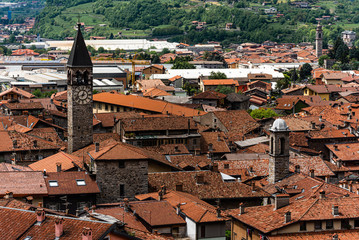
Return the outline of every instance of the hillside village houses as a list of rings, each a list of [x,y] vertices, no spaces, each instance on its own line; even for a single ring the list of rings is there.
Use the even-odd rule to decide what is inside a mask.
[[[21,66],[0,68],[1,91],[0,96],[0,208],[2,219],[0,223],[0,239],[164,239],[235,239],[359,239],[359,217],[358,206],[359,182],[358,156],[359,142],[359,72],[330,70],[317,67],[318,53],[310,44],[283,44],[267,41],[262,44],[247,43],[235,45],[230,52],[225,52],[217,42],[192,46],[184,43],[169,43],[165,41],[133,40],[83,40],[81,23],[73,41],[39,42],[54,49],[46,55],[0,57],[4,60],[22,60]],[[161,60],[169,60],[181,56],[191,56],[196,69],[173,69],[170,63],[140,64],[113,58],[108,55],[90,56],[87,45],[112,49],[121,47],[129,57],[134,49],[148,49],[154,46],[160,51],[165,48],[171,50]],[[291,69],[300,70],[305,63],[312,65],[311,82],[296,82],[283,89],[277,89],[277,82],[286,78],[285,72]],[[203,57],[206,51],[223,57],[222,61],[209,61]],[[260,116],[253,114],[268,111],[276,114]],[[206,23],[193,22],[196,27],[205,27]],[[306,7],[304,3],[294,2],[295,7]],[[216,72],[221,78],[211,79]],[[53,60],[38,61],[45,57]]]

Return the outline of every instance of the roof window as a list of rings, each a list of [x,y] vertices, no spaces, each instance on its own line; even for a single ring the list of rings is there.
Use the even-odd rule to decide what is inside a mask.
[[[85,186],[86,184],[85,180],[83,179],[77,179],[76,182],[78,186]]]
[[[49,186],[52,187],[58,187],[59,185],[58,186],[58,181],[54,180],[50,180],[49,182]]]

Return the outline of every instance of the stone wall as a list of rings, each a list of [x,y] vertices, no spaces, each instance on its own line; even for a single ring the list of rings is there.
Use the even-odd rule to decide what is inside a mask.
[[[134,200],[135,195],[141,194],[148,193],[148,160],[130,160],[125,162],[121,166],[120,161],[95,161],[96,176],[96,180],[101,192],[98,198],[98,202],[101,203],[119,202],[126,198],[130,200]],[[121,184],[123,187],[124,193],[121,192]]]

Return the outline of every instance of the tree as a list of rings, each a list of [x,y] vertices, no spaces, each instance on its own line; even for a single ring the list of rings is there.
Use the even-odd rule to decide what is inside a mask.
[[[227,95],[231,93],[234,93],[234,89],[228,86],[219,85],[216,89],[216,93],[217,92]]]
[[[276,114],[272,109],[268,109],[261,108],[253,110],[250,113],[251,117],[255,119],[271,118],[272,117],[278,116],[277,112]]]
[[[227,78],[226,74],[218,71],[219,72],[215,72],[213,70],[210,74],[209,79],[227,79]]]
[[[298,75],[296,69],[294,68],[291,72],[291,80],[293,83],[297,81],[298,77]]]
[[[104,53],[105,51],[106,50],[102,47],[99,47],[98,50],[99,53]]]
[[[174,59],[174,65],[173,63],[172,69],[195,69],[196,67],[192,64],[189,63],[190,59],[191,61],[192,59],[188,57],[176,57],[175,61]]]
[[[301,67],[301,68],[299,72],[300,77],[302,80],[306,78],[307,76],[311,75],[312,68],[310,64],[306,63]]]
[[[281,90],[289,87],[290,85],[290,78],[288,74],[286,73],[284,73],[284,79],[281,79],[277,81],[276,88],[277,90]]]

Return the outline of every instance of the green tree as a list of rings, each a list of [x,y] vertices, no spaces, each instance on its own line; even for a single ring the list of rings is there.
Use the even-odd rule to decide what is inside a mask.
[[[284,73],[284,79],[281,79],[277,81],[276,88],[277,90],[281,90],[289,87],[290,85],[290,76],[286,73]]]
[[[228,94],[233,93],[234,93],[234,89],[228,86],[219,85],[216,89],[216,93],[217,92],[228,95]]]
[[[269,109],[260,108],[258,109],[252,110],[250,113],[251,117],[255,119],[271,118],[272,117],[278,116],[278,114],[274,112],[274,110],[267,108]]]
[[[209,79],[227,79],[227,78],[226,74],[218,71],[219,72],[215,72],[213,70],[210,74]]]
[[[189,63],[190,60],[193,60],[189,57],[176,57],[175,61],[174,59],[174,65],[173,63],[172,69],[195,69],[196,67],[192,64]]]
[[[299,73],[300,77],[302,80],[306,78],[306,77],[311,75],[311,71],[313,70],[310,64],[306,63],[300,68],[300,69]]]
[[[293,83],[297,81],[298,77],[298,75],[296,69],[294,68],[291,72],[291,80]]]
[[[98,49],[98,53],[104,53],[105,51],[106,50],[102,47],[99,47]]]

